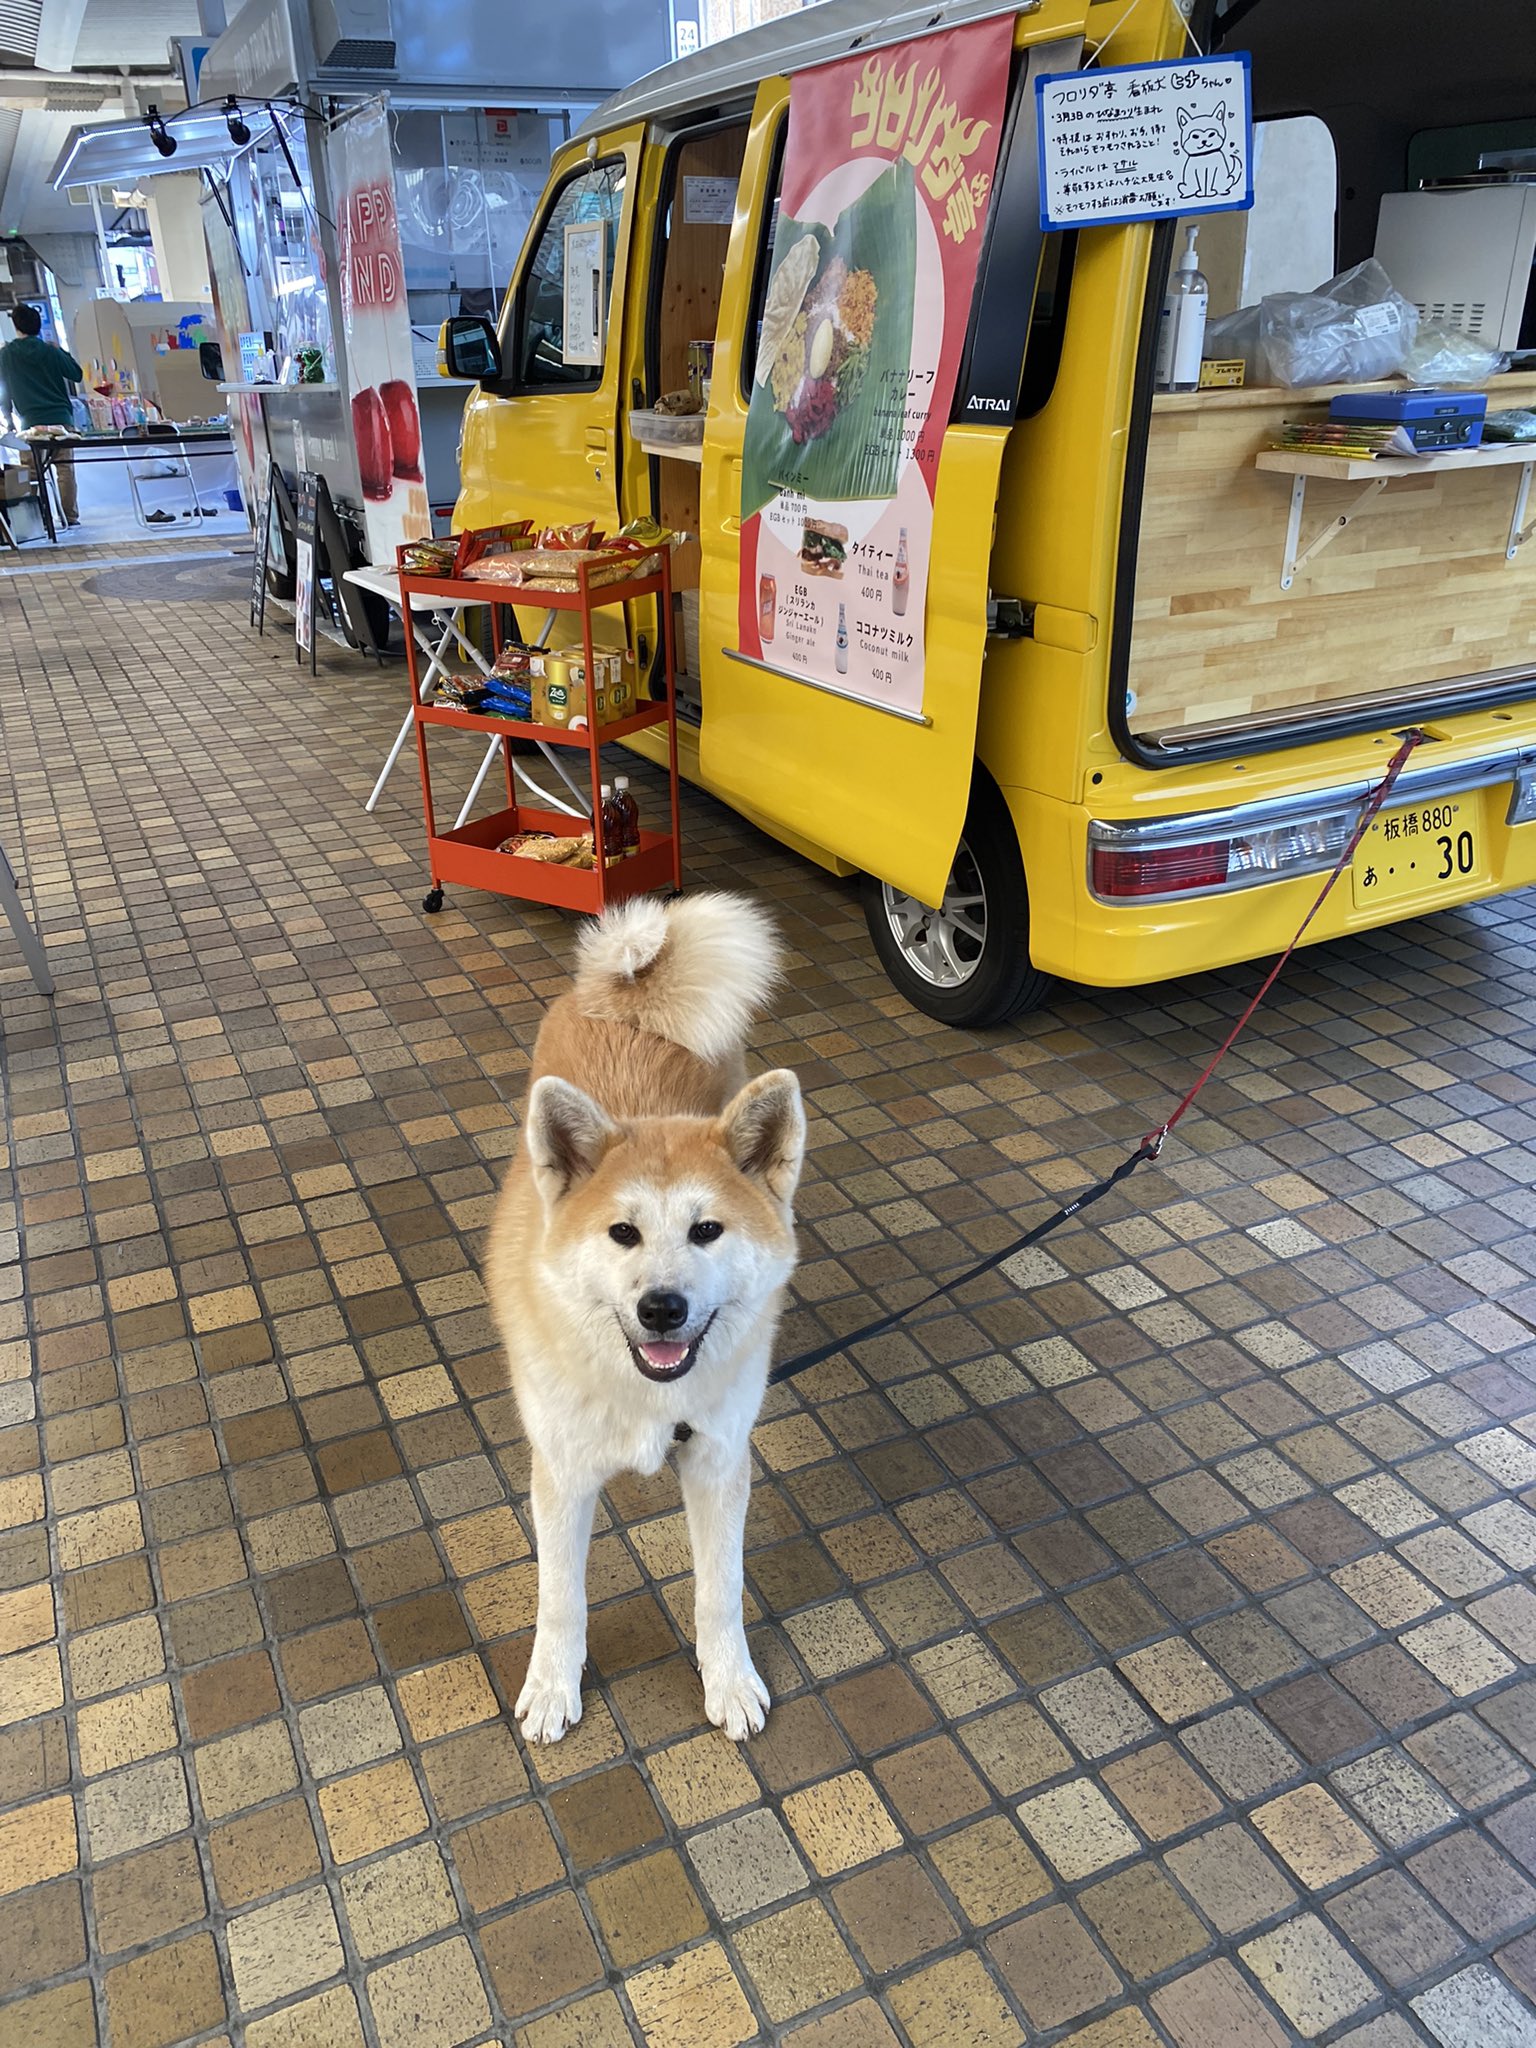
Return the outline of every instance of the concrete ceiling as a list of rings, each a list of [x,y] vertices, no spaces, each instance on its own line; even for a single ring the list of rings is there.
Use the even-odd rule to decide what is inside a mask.
[[[170,51],[171,37],[200,33],[199,0],[0,0],[0,234],[58,234],[89,229],[91,213],[50,188],[48,176],[71,127],[94,117],[115,121],[155,104],[168,111],[185,103]]]

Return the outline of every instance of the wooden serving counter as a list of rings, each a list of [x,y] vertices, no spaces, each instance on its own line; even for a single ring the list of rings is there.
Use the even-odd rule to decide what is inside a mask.
[[[1522,483],[1536,452],[1501,443],[1478,455],[1362,462],[1269,453],[1285,421],[1325,418],[1329,401],[1343,392],[1403,389],[1395,380],[1362,386],[1225,389],[1154,397],[1142,512],[1130,674],[1132,731],[1148,733],[1271,718],[1279,713],[1536,664],[1536,546],[1519,546]],[[1493,378],[1485,388],[1491,410],[1536,406],[1536,373]]]

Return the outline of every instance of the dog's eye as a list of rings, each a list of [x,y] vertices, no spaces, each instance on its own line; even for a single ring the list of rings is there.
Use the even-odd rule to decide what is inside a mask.
[[[692,1226],[689,1233],[690,1241],[697,1245],[708,1245],[719,1239],[723,1233],[724,1226],[719,1221],[703,1220]]]
[[[611,1226],[608,1234],[614,1243],[627,1248],[637,1246],[641,1241],[641,1234],[635,1226],[628,1222],[618,1222]]]

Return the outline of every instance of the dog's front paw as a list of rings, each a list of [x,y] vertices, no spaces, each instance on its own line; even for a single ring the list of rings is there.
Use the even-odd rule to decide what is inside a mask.
[[[762,1730],[771,1696],[747,1655],[743,1654],[740,1661],[700,1671],[704,1684],[706,1713],[710,1722],[723,1730],[731,1740],[741,1741]]]
[[[514,1710],[525,1740],[534,1743],[553,1744],[581,1719],[580,1663],[571,1671],[554,1669],[535,1660],[520,1693]]]

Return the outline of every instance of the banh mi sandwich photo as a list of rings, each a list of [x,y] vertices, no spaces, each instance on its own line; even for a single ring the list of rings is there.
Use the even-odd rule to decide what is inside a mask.
[[[838,578],[843,575],[848,543],[848,529],[843,525],[818,519],[809,519],[805,522],[800,558],[802,570],[809,575]]]

